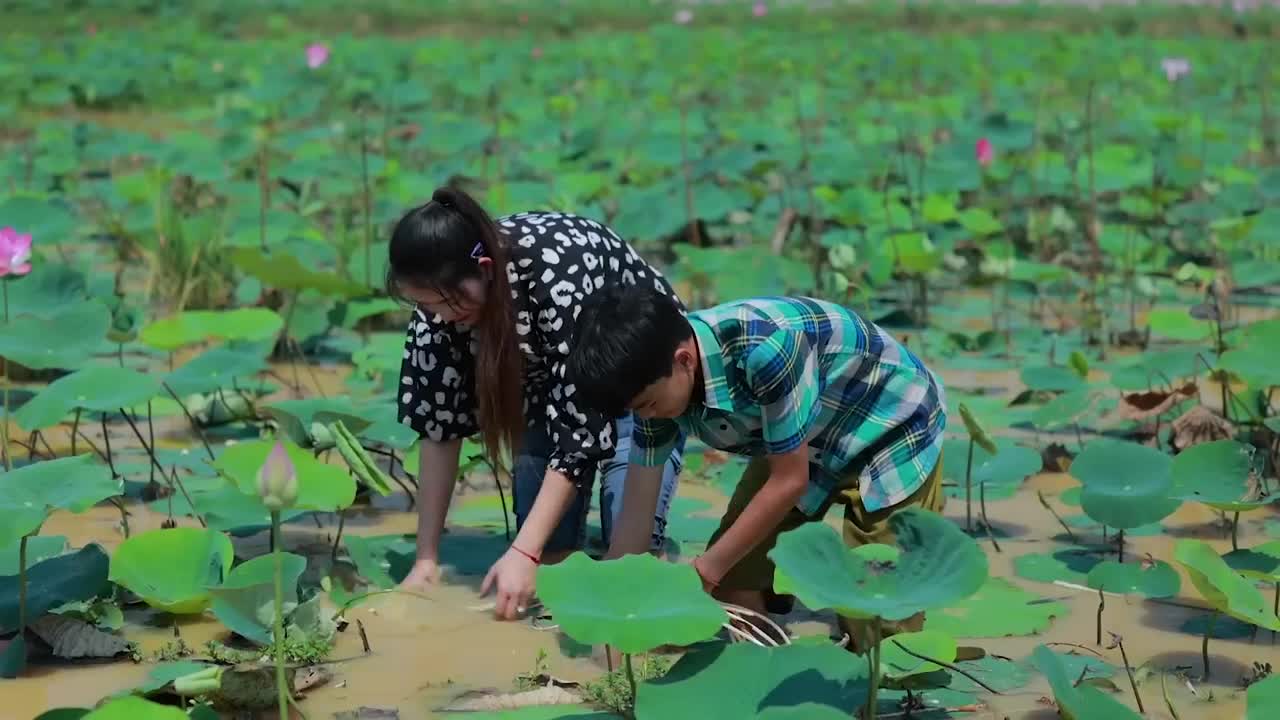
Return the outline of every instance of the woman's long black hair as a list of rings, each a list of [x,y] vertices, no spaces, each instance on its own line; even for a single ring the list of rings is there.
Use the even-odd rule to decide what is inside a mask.
[[[461,189],[445,186],[435,190],[428,202],[407,212],[395,225],[390,241],[386,289],[391,297],[405,300],[404,287],[431,290],[448,299],[459,295],[463,281],[483,277],[478,259],[486,256],[493,261],[485,298],[475,326],[478,341],[475,386],[481,436],[487,455],[495,468],[504,468],[502,449],[515,453],[524,431],[522,361],[517,342],[512,293],[507,273],[508,249],[493,219],[475,199]]]

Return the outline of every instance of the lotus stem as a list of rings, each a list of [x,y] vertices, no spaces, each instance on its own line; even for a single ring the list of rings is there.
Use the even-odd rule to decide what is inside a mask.
[[[77,454],[77,435],[82,411],[82,407],[76,407],[73,422],[71,433],[71,453],[73,456]]]
[[[891,640],[892,643],[904,652],[918,659],[944,667],[964,676],[993,694],[1002,695],[1000,691],[988,685],[978,678],[966,671],[950,663],[933,658],[914,651],[904,646],[896,640]]]
[[[631,706],[628,715],[634,719],[634,711],[637,701],[637,685],[632,665],[632,655],[629,653],[623,655],[625,671],[629,683],[631,694]]]
[[[1124,561],[1124,530],[1120,529],[1118,533],[1118,562],[1123,563]]]
[[[1099,604],[1097,611],[1096,634],[1096,645],[1102,646],[1102,619],[1105,608],[1105,595],[1102,588],[1098,588]]]
[[[1233,551],[1239,550],[1238,541],[1238,533],[1240,512],[1238,510],[1233,514],[1231,526],[1231,545]]]
[[[870,681],[869,692],[865,716],[866,720],[876,720],[878,708],[878,691],[880,680],[880,663],[881,657],[880,650],[882,629],[880,616],[876,615],[871,622],[871,643],[867,650],[868,659],[870,666]]]
[[[975,445],[974,440],[970,438],[967,455],[965,480],[966,496],[966,532],[972,532],[971,503],[971,474]]]
[[[993,529],[987,518],[985,502],[985,482],[979,484],[980,490],[980,507],[981,519],[983,526],[997,553],[1003,553],[997,540]]]
[[[340,545],[345,522],[345,513],[343,509],[339,509],[339,522],[337,532],[331,552],[331,559],[336,562]]]
[[[1207,681],[1210,676],[1210,664],[1208,650],[1208,645],[1218,614],[1216,609],[1210,616],[1206,624],[1205,632],[1202,643],[1203,674],[1202,681]]]
[[[1076,537],[1071,529],[1052,507],[1048,502],[1042,491],[1037,490],[1037,494],[1040,502],[1043,507],[1050,512],[1064,529],[1072,543],[1077,543]]]
[[[1120,651],[1126,672],[1140,713],[1145,715],[1145,710],[1130,663],[1127,659],[1127,654],[1124,648],[1122,639],[1118,636],[1113,635],[1116,643]]]
[[[168,383],[162,382],[161,385],[175,401],[181,409],[193,430],[196,433],[211,461],[216,459],[214,454],[203,431],[184,403]]]
[[[283,583],[283,557],[280,539],[280,511],[271,510],[271,531],[275,569],[274,576],[274,594],[275,598],[273,635],[275,643],[275,657],[278,704],[281,720],[289,720],[288,704],[290,699],[288,683],[285,671],[285,643],[283,609],[284,596]]]
[[[27,588],[26,576],[27,556],[27,548],[29,535],[25,535],[20,539],[19,554],[19,613],[18,636],[24,634],[27,623],[26,612]]]

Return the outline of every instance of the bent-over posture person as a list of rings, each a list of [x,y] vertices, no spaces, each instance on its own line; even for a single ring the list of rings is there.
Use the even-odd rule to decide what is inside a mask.
[[[701,438],[708,446],[751,458],[707,550],[693,561],[707,591],[718,599],[761,612],[786,610],[792,599],[772,596],[774,565],[767,555],[780,533],[823,518],[834,503],[844,506],[843,536],[847,545],[894,542],[886,519],[909,504],[940,512],[946,500],[941,487],[941,452],[946,415],[941,382],[922,362],[885,331],[840,305],[802,297],[764,297],[739,300],[687,314],[667,296],[643,285],[611,288],[590,298],[582,311],[568,369],[582,403],[606,415],[630,411],[636,416],[625,499],[608,557],[643,551],[659,490],[661,467],[684,434]],[[865,625],[841,622],[855,649],[863,647]],[[885,629],[890,632],[921,628],[923,614]]]

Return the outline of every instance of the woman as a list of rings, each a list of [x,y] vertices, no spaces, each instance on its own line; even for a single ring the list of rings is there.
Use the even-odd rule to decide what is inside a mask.
[[[669,283],[611,230],[596,221],[565,213],[529,212],[493,219],[471,196],[456,188],[442,187],[423,205],[408,212],[395,226],[389,245],[388,293],[416,305],[407,333],[398,410],[400,421],[421,434],[416,564],[401,585],[418,590],[440,579],[439,543],[457,474],[461,440],[478,432],[493,466],[501,468],[504,450],[514,456],[512,488],[518,531],[507,552],[491,567],[480,588],[483,596],[493,585],[497,590],[495,615],[512,620],[532,598],[537,564],[558,562],[583,545],[591,488],[598,465],[606,464],[602,521],[607,533],[621,501],[632,423],[630,414],[615,419],[576,406],[573,386],[562,380],[581,302],[592,292],[608,285],[646,283],[675,298]],[[678,452],[666,466],[653,537],[654,551],[665,542],[665,518],[681,464]]]

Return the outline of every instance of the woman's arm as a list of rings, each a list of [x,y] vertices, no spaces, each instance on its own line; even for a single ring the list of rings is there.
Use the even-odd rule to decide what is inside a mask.
[[[439,579],[440,556],[439,551],[440,541],[451,500],[456,484],[461,444],[461,440],[436,442],[424,438],[420,442],[420,453],[418,477],[418,511],[416,557],[414,566],[401,586],[420,588]]]

